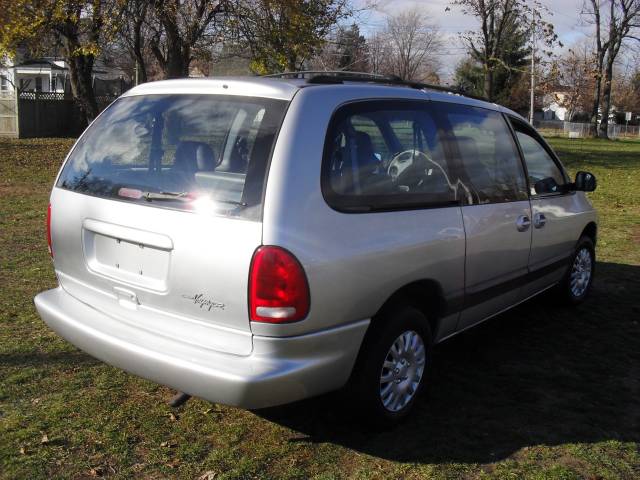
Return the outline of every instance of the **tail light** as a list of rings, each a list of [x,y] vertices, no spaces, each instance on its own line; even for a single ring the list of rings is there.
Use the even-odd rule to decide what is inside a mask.
[[[51,217],[52,209],[51,204],[48,205],[47,216],[47,220],[46,224],[47,228],[47,237],[48,249],[51,256],[53,259],[54,254],[52,246],[51,231]]]
[[[307,316],[309,310],[310,300],[309,289],[306,276],[301,264],[290,252],[279,247],[271,246],[262,246],[255,251],[250,268],[249,289],[250,316],[252,321],[272,323],[283,323],[301,320]]]

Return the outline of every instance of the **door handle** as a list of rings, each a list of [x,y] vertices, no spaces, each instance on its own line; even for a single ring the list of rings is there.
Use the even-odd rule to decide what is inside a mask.
[[[523,232],[529,229],[531,222],[529,217],[525,215],[522,215],[517,218],[516,224],[518,231]]]
[[[540,228],[544,227],[546,223],[546,218],[544,214],[542,213],[536,213],[534,216],[534,227],[539,229]]]

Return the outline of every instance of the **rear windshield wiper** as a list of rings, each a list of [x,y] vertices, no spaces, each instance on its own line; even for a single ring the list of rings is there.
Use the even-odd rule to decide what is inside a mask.
[[[141,197],[150,202],[153,201],[192,201],[193,199],[188,192],[144,192]]]
[[[153,201],[176,201],[191,202],[198,199],[188,192],[144,192],[141,197],[150,202]],[[248,205],[244,202],[240,202],[232,200],[217,199],[215,198],[211,200],[215,203],[220,203],[234,205],[240,207],[245,207]]]

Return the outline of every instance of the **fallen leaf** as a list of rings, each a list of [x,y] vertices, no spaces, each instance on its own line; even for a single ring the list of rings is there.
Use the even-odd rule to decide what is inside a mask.
[[[198,476],[198,480],[212,480],[216,477],[217,473],[213,471],[208,471],[199,477]]]
[[[49,443],[49,439],[47,435],[48,434],[44,434],[41,439],[41,444],[47,444]]]
[[[21,447],[19,450],[19,451],[21,455],[25,455],[26,453],[25,447]]]
[[[171,421],[177,421],[179,417],[178,417],[173,413],[169,413],[168,416]]]
[[[89,472],[89,475],[93,477],[97,477],[102,475],[104,470],[103,471],[103,467],[99,466],[96,467],[92,468],[91,468]]]

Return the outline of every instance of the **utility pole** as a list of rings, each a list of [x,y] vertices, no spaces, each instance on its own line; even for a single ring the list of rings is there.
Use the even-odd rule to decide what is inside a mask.
[[[529,121],[532,125],[534,118],[535,88],[535,63],[536,41],[535,8],[536,7],[532,7],[531,42],[531,76],[530,99],[530,108]]]

